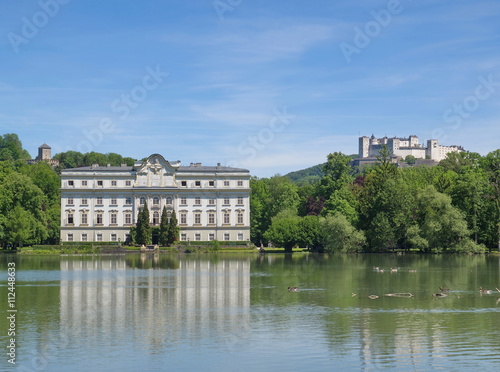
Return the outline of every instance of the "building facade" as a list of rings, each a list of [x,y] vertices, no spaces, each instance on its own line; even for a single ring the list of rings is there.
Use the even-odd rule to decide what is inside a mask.
[[[429,159],[438,162],[446,158],[447,154],[453,152],[460,152],[465,150],[460,146],[444,146],[438,144],[438,140],[434,139],[428,140],[426,147],[419,143],[419,138],[413,134],[407,138],[399,138],[395,137],[391,138],[386,137],[380,138],[376,138],[372,135],[371,137],[364,136],[359,138],[359,158],[369,158],[377,156],[382,146],[386,145],[394,156],[404,158],[409,155],[413,156],[417,159]]]
[[[248,170],[221,166],[203,166],[199,163],[192,163],[188,166],[181,166],[180,161],[170,162],[158,154],[154,154],[141,163],[137,163],[133,166],[101,166],[97,165],[61,170],[61,241],[96,242],[130,241],[130,228],[135,226],[138,214],[143,205],[147,203],[150,214],[151,225],[159,227],[163,208],[166,207],[168,215],[175,211],[180,229],[180,241],[238,241],[247,242],[250,238],[250,175]],[[159,238],[153,234],[153,244]]]

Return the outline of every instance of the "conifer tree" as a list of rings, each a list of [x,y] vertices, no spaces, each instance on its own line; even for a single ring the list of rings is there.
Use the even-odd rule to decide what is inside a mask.
[[[179,232],[179,228],[177,224],[177,220],[176,216],[175,211],[172,211],[172,212],[168,229],[168,234],[167,243],[169,244],[173,244],[178,238]]]
[[[160,245],[164,246],[168,245],[168,240],[169,224],[167,211],[166,206],[164,206],[161,217],[159,240]]]
[[[151,241],[151,231],[149,211],[148,207],[146,202],[143,207],[143,208],[139,213],[137,223],[136,243],[141,244],[148,245]]]

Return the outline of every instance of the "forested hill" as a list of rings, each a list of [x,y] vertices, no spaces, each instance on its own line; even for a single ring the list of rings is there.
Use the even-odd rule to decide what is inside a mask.
[[[328,163],[324,163],[313,166],[301,170],[290,172],[284,176],[287,177],[293,182],[299,185],[309,184],[313,184],[319,181],[324,175],[324,166]],[[349,155],[351,159],[357,158],[357,155]]]
[[[293,182],[297,184],[314,183],[320,180],[324,175],[323,171],[324,165],[327,163],[323,163],[308,168],[288,173],[288,174],[284,175],[289,178]]]

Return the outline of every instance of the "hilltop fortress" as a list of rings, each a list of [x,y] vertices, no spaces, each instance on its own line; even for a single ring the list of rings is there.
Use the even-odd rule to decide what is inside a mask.
[[[391,138],[385,137],[381,138],[377,138],[373,135],[370,137],[364,136],[359,138],[359,160],[369,158],[375,158],[378,154],[383,145],[386,145],[393,155],[393,157],[404,158],[409,155],[413,156],[417,159],[424,159],[431,160],[434,162],[438,162],[446,158],[447,154],[453,152],[460,152],[465,150],[460,146],[453,145],[451,146],[447,146],[439,145],[437,139],[433,139],[427,140],[427,146],[425,147],[421,144],[419,144],[419,138],[415,135],[411,135],[407,138],[399,138],[395,137]]]

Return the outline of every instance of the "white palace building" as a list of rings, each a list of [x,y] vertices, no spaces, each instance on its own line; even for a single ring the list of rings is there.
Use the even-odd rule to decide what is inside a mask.
[[[170,162],[164,159],[162,155],[153,154],[144,161],[133,166],[103,166],[95,165],[62,170],[61,175],[61,241],[66,242],[70,241],[85,242],[99,242],[128,241],[130,228],[135,225],[141,205],[147,202],[152,226],[159,226],[163,207],[166,206],[169,215],[175,210],[180,229],[180,241],[238,241],[247,242],[250,238],[250,175],[248,170],[222,166],[203,166],[199,163],[192,163],[188,166],[181,166],[180,161]],[[153,235],[153,243],[158,238]]]

